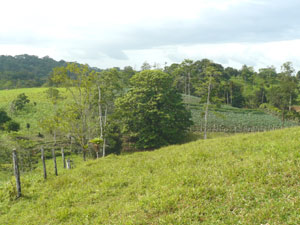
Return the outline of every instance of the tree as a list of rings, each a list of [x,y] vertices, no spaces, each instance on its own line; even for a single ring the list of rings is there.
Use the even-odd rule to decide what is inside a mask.
[[[96,72],[89,69],[88,65],[80,65],[73,63],[68,65],[65,67],[55,68],[51,77],[52,82],[55,84],[59,84],[65,87],[71,96],[69,104],[63,109],[64,113],[59,113],[64,116],[61,121],[65,130],[66,130],[74,137],[77,142],[81,147],[83,154],[83,159],[86,160],[86,154],[88,142],[95,134],[97,130],[95,124],[97,124],[97,118],[92,108],[93,104],[94,96],[93,88],[95,87]]]
[[[295,98],[297,97],[297,80],[295,76],[293,76],[294,70],[290,62],[288,62],[283,64],[282,68],[282,72],[278,75],[278,83],[274,85],[268,90],[267,97],[271,105],[277,108],[281,111],[282,125],[283,126],[284,126],[285,116],[286,118],[287,111],[291,111],[291,107],[294,102],[295,102]]]
[[[24,109],[25,105],[29,103],[30,101],[28,97],[28,96],[25,95],[25,93],[22,93],[18,95],[16,99],[12,101],[11,106],[11,111],[14,112],[19,111],[23,109]]]
[[[2,110],[0,110],[0,130],[4,130],[8,132],[15,131],[19,131],[20,129],[20,124],[14,121],[7,115],[6,111]]]
[[[147,62],[146,61],[142,64],[141,69],[141,71],[148,70],[149,70],[151,69],[151,65]]]
[[[102,72],[98,74],[96,82],[97,96],[97,101],[99,121],[100,134],[99,139],[103,140],[102,145],[102,156],[104,157],[106,154],[107,137],[110,135],[107,129],[109,116],[114,110],[114,102],[116,98],[120,95],[122,88],[121,89],[122,84],[120,84],[121,79],[120,78],[120,74],[118,70],[114,69],[110,69]]]
[[[7,112],[1,109],[0,110],[0,127],[5,123],[11,120],[11,119],[7,114]]]
[[[12,120],[9,121],[4,124],[4,130],[6,130],[8,132],[14,131],[16,132],[20,130],[20,124]]]
[[[134,75],[131,79],[131,83],[133,87],[126,95],[116,100],[117,113],[123,126],[123,133],[129,135],[131,139],[135,141],[135,146],[140,149],[154,149],[165,145],[178,143],[185,135],[188,128],[192,123],[190,119],[191,115],[183,105],[181,96],[173,86],[173,81],[174,77],[159,70],[146,70]]]
[[[220,75],[220,73],[217,69],[212,66],[210,66],[206,68],[205,72],[208,78],[206,83],[207,87],[207,98],[205,107],[204,124],[204,139],[207,139],[207,129],[208,113],[210,102],[211,97],[211,93],[213,86],[213,82],[215,81],[216,77],[216,76]]]

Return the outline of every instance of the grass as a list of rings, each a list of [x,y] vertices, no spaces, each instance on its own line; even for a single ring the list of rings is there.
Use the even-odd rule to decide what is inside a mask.
[[[48,88],[25,88],[23,89],[0,90],[0,108],[4,108],[5,110],[9,112],[10,104],[19,94],[24,93],[29,98],[30,102],[23,111],[19,112],[16,114],[11,115],[13,119],[20,123],[21,127],[20,134],[26,135],[34,133],[43,132],[38,125],[41,120],[52,113],[52,105],[45,93]],[[59,89],[62,95],[65,95],[65,89]],[[30,123],[30,128],[28,131],[26,128],[26,123]]]
[[[300,152],[300,128],[291,128],[276,131],[260,133],[234,135],[234,136],[197,141],[186,144],[166,147],[153,152],[141,152],[130,155],[120,156],[112,155],[103,159],[93,160],[80,164],[73,170],[65,170],[57,177],[50,175],[48,180],[44,181],[39,173],[22,177],[24,197],[17,200],[10,200],[9,193],[13,194],[14,185],[9,183],[3,186],[0,191],[0,224],[300,224],[300,178]],[[53,162],[49,161],[48,166]]]

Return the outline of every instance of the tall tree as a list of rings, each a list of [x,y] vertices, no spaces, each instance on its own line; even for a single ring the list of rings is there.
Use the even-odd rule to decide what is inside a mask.
[[[132,76],[131,82],[133,87],[125,96],[118,99],[116,103],[117,109],[117,113],[123,125],[123,132],[131,137],[135,142],[135,146],[140,149],[151,149],[170,144],[176,143],[184,137],[188,127],[192,124],[190,112],[186,110],[182,102],[181,96],[173,86],[174,79],[172,75],[167,74],[159,70],[146,70]]]
[[[95,127],[97,117],[96,117],[94,112],[92,108],[94,99],[93,90],[96,78],[96,72],[92,70],[86,65],[80,65],[72,63],[67,65],[67,67],[56,68],[53,73],[51,78],[52,82],[59,84],[65,87],[70,94],[71,98],[71,102],[64,108],[65,113],[63,123],[65,127],[72,135],[75,139],[80,145],[83,153],[84,160],[86,160],[86,153],[88,144],[88,140],[92,138],[96,130]]]

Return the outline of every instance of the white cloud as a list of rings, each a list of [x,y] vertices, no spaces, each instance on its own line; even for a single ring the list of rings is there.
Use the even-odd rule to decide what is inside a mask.
[[[130,65],[138,67],[145,61],[152,63],[177,62],[185,58],[201,59],[208,58],[229,66],[239,67],[243,64],[251,65],[256,68],[271,65],[279,66],[286,61],[293,61],[295,66],[300,67],[299,56],[300,30],[298,10],[300,2],[293,0],[280,1],[254,0],[187,0],[183,1],[159,0],[146,1],[130,0],[125,1],[117,0],[104,1],[100,0],[43,0],[10,0],[1,3],[0,26],[0,54],[34,54],[40,56],[48,55],[58,60],[62,59],[87,63],[101,68]]]

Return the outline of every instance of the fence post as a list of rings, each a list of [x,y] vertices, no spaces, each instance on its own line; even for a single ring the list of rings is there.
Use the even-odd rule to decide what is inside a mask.
[[[67,169],[71,169],[71,160],[69,159],[67,159]]]
[[[61,151],[63,163],[63,167],[66,168],[66,164],[64,152],[64,148],[62,146]]]
[[[43,165],[43,169],[44,179],[47,179],[46,165],[45,160],[44,152],[44,148],[41,148],[41,157]]]
[[[13,153],[12,151],[13,157],[14,173],[16,180],[17,196],[17,198],[21,197],[21,188],[20,175],[18,161],[16,149],[13,149]]]
[[[54,171],[56,176],[58,176],[57,166],[56,159],[55,150],[56,149],[52,148],[52,154],[54,165]]]

